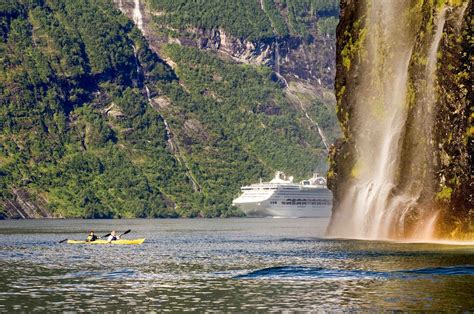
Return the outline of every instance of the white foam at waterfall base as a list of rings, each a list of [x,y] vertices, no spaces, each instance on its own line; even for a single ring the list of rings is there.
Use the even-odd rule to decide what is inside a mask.
[[[421,193],[421,187],[414,184],[407,190],[394,193],[398,180],[402,150],[403,137],[405,133],[408,107],[406,103],[407,95],[408,71],[416,34],[411,30],[408,21],[399,21],[410,17],[396,13],[407,8],[408,3],[396,2],[383,2],[373,0],[369,7],[366,24],[368,30],[364,48],[370,61],[360,66],[359,75],[361,82],[351,101],[355,103],[354,122],[359,133],[355,135],[357,154],[357,162],[352,172],[354,179],[353,184],[347,188],[339,205],[334,211],[328,234],[332,236],[365,239],[394,239],[402,237],[405,221],[415,207]],[[436,99],[435,92],[437,53],[445,21],[446,8],[442,8],[436,19],[435,32],[427,57],[428,63],[425,76],[427,84],[426,95],[423,105],[423,111],[431,114]],[[431,240],[433,235],[437,214],[429,213],[422,219],[416,240]],[[425,143],[419,155],[419,159],[411,162],[421,162],[430,145]],[[421,123],[425,123],[430,134],[432,118],[423,115]],[[413,174],[400,174],[408,177]]]

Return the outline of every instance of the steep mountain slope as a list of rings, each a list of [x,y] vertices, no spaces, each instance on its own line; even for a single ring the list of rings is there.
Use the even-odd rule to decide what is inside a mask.
[[[231,2],[194,0],[190,1],[144,0],[114,0],[117,7],[135,21],[144,34],[154,51],[161,55],[161,50],[169,44],[176,44],[205,51],[216,56],[229,63],[234,62],[258,66],[266,66],[273,70],[272,79],[280,84],[285,91],[285,95],[298,111],[306,111],[310,118],[309,123],[317,122],[324,125],[324,132],[332,143],[340,134],[335,115],[335,102],[333,90],[335,70],[335,29],[338,19],[338,0],[239,0]],[[171,65],[177,62],[164,58]]]
[[[229,205],[241,185],[270,175],[276,169],[282,169],[300,177],[308,175],[313,169],[324,169],[325,148],[313,125],[285,96],[269,68],[227,62],[208,53],[178,45],[165,45],[159,56],[151,50],[138,28],[107,1],[75,0],[14,2],[0,3],[1,20],[0,123],[0,217],[129,217],[225,216],[239,213]],[[173,60],[173,70],[161,58]]]
[[[157,214],[167,207],[159,187],[163,182],[148,179],[140,168],[135,165],[137,150],[151,150],[159,170],[180,173],[180,169],[173,167],[174,159],[166,149],[164,125],[158,114],[149,107],[137,88],[134,46],[147,72],[154,73],[153,80],[170,82],[175,75],[151,53],[140,34],[128,20],[103,4],[86,1],[64,1],[59,2],[28,4],[13,1],[2,5],[2,38],[1,121],[1,191],[3,210],[7,216],[16,216],[23,203],[34,203],[41,209],[37,214],[46,211],[55,216],[99,217],[104,216],[145,216]],[[116,119],[106,108],[115,107]]]
[[[187,1],[149,0],[114,0],[118,7],[135,19],[137,18],[136,7],[139,5],[141,18],[140,26],[153,40],[158,46],[168,43],[179,43],[183,45],[217,52],[239,62],[269,66],[288,80],[296,80],[313,83],[319,87],[332,89],[334,80],[334,38],[338,15],[338,0],[238,0],[231,3],[215,0],[206,1],[200,0]]]

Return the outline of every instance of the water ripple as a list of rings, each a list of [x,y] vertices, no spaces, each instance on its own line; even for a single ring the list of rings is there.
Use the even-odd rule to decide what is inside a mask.
[[[84,220],[0,221],[0,312],[102,312],[106,311],[155,312],[257,312],[370,311],[449,311],[460,312],[474,309],[473,290],[474,247],[328,239],[322,238],[325,225],[318,219],[267,220],[263,219],[177,220]],[[111,230],[133,230],[129,237],[146,237],[146,242],[139,246],[68,245],[57,241],[68,238],[80,240],[90,228],[103,235]]]
[[[402,273],[414,274],[427,275],[447,275],[445,276],[454,275],[474,275],[474,265],[458,265],[460,266],[438,267],[427,268],[415,269],[411,270],[399,271]]]
[[[424,268],[411,270],[389,271],[371,271],[355,269],[350,270],[344,269],[335,269],[319,267],[295,266],[281,266],[265,268],[253,271],[248,273],[233,277],[237,279],[301,279],[305,280],[316,279],[342,279],[346,280],[359,279],[376,279],[399,278],[405,279],[423,276],[442,276],[465,275],[474,275],[474,266],[468,265],[460,265],[462,266],[440,267]]]
[[[293,266],[276,266],[278,267],[273,267],[261,269],[245,274],[233,277],[239,279],[269,279],[273,278],[284,279],[351,279],[376,278],[387,277],[388,273],[384,272],[357,270],[331,269],[327,268],[317,267]]]

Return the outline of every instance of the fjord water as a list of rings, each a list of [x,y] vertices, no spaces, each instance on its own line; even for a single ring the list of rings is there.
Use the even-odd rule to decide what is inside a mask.
[[[328,219],[177,219],[173,220],[54,220],[0,221],[0,312],[27,311],[81,310],[85,311],[122,310],[216,311],[328,310],[474,310],[474,246],[421,243],[406,243],[327,239],[323,237]],[[57,244],[64,238],[83,239],[90,228],[101,234],[107,233],[112,229],[122,230],[133,229],[127,238],[146,237],[146,242],[139,246]]]

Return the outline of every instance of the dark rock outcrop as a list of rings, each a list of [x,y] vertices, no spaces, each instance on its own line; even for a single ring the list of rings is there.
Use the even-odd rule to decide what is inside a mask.
[[[53,218],[52,214],[46,209],[48,208],[46,202],[38,196],[33,197],[30,193],[24,189],[20,188],[12,189],[12,197],[6,199],[0,200],[0,207],[3,212],[0,216],[0,218],[16,219],[45,218]]]

